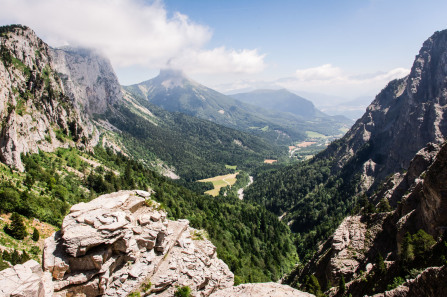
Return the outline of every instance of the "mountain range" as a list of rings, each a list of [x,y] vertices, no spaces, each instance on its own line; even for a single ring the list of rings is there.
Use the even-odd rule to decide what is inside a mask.
[[[260,97],[253,100],[247,100],[247,96],[240,95],[246,100],[237,100],[239,95],[227,96],[204,86],[187,78],[183,72],[177,70],[165,69],[160,72],[159,76],[147,81],[134,85],[123,87],[127,91],[136,97],[145,98],[149,102],[171,112],[179,112],[214,122],[221,125],[240,130],[263,137],[271,141],[282,144],[288,144],[306,139],[306,131],[312,131],[327,135],[340,135],[340,128],[346,127],[350,123],[349,119],[330,117],[317,110],[310,101],[298,97],[286,91],[280,92],[270,91],[270,99],[277,100],[279,108],[273,108]],[[293,102],[294,112],[287,112],[287,106]]]
[[[1,119],[0,152],[1,167],[0,210],[7,215],[2,221],[2,268],[25,259],[29,252],[37,260],[44,242],[34,243],[21,232],[20,220],[26,220],[28,226],[38,226],[33,218],[62,227],[62,232],[53,234],[45,248],[51,262],[42,265],[55,291],[96,296],[125,287],[125,294],[173,294],[179,277],[158,275],[153,261],[184,277],[197,267],[207,266],[216,251],[234,275],[225,269],[225,283],[277,281],[283,275],[282,282],[317,295],[342,296],[442,296],[447,294],[447,243],[445,239],[447,200],[445,183],[447,158],[445,113],[447,104],[447,31],[437,32],[424,43],[407,77],[392,81],[379,93],[363,115],[342,138],[331,143],[328,148],[309,160],[290,164],[262,165],[264,158],[287,159],[284,144],[305,139],[305,131],[333,134],[344,125],[343,119],[330,117],[320,112],[309,102],[285,90],[256,92],[236,95],[241,101],[224,95],[192,81],[179,71],[163,70],[158,77],[136,85],[121,87],[108,60],[92,49],[65,48],[51,49],[26,26],[0,26],[0,115]],[[199,194],[205,187],[193,182],[199,178],[235,171],[230,164],[249,172],[255,181],[244,189],[244,201],[230,195],[214,198]],[[200,275],[200,281],[189,282],[194,291],[209,295],[219,288],[215,278]],[[176,250],[181,254],[183,270],[167,260]],[[148,275],[147,265],[157,277],[155,288],[139,275]],[[208,231],[185,231],[189,223],[167,221],[166,216],[173,219],[188,219],[191,226]],[[83,230],[93,230],[96,235],[79,240],[78,223]],[[119,192],[94,200],[98,195],[137,188],[145,191]],[[198,246],[206,245],[204,258],[191,243],[195,239]],[[33,263],[29,275],[44,273]],[[214,245],[199,242],[208,235]],[[244,287],[236,287],[230,292],[243,291]],[[17,272],[30,264],[11,269]],[[57,246],[70,255],[68,260]],[[39,289],[42,296],[50,295]],[[22,248],[20,259],[17,249]]]

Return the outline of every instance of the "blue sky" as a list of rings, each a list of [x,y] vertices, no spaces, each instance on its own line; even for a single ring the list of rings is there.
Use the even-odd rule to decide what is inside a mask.
[[[404,76],[409,70],[416,54],[424,41],[437,30],[447,29],[447,1],[433,0],[355,0],[326,1],[321,0],[237,1],[174,0],[156,1],[130,0],[0,0],[0,24],[21,23],[29,26],[52,47],[70,44],[97,48],[109,57],[122,84],[133,84],[156,76],[160,68],[167,67],[182,68],[188,76],[199,82],[223,92],[234,92],[259,88],[287,88],[296,92],[316,92],[340,97],[347,100],[362,96],[373,96],[391,79]]]

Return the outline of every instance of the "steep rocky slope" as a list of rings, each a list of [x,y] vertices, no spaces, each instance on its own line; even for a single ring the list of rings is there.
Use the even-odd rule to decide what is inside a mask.
[[[447,104],[447,30],[434,33],[423,45],[413,64],[410,74],[405,78],[392,81],[380,92],[364,114],[340,141],[331,145],[325,154],[338,160],[335,168],[342,168],[356,155],[362,154],[363,161],[356,170],[360,171],[363,176],[363,184],[366,189],[381,182],[389,174],[406,169],[414,155],[429,142],[442,143],[447,135],[447,123],[445,119]]]
[[[5,163],[20,170],[24,169],[20,156],[23,153],[43,151],[51,151],[58,147],[67,146],[69,141],[80,147],[87,147],[91,145],[92,126],[80,117],[80,111],[74,108],[73,103],[64,91],[63,83],[56,74],[50,48],[41,40],[35,34],[30,28],[19,26],[6,26],[1,29],[0,43],[1,48],[0,77],[0,116],[2,124],[0,138],[0,160]]]
[[[303,281],[305,276],[315,275],[323,288],[332,287],[340,282],[342,275],[347,284],[347,292],[355,296],[385,291],[394,278],[402,274],[402,269],[407,266],[418,271],[419,276],[413,275],[401,286],[385,294],[387,296],[442,296],[447,291],[447,285],[438,282],[446,277],[446,263],[442,261],[444,232],[447,228],[447,194],[446,190],[447,160],[447,143],[441,147],[432,144],[418,152],[411,162],[406,175],[392,177],[384,184],[383,190],[374,197],[378,201],[396,199],[398,203],[397,209],[393,211],[347,217],[338,228],[330,239],[321,246],[319,251],[305,267],[296,275],[290,275],[286,282]],[[416,258],[408,260],[408,234],[417,234],[421,229],[439,242],[433,241],[432,246],[425,247],[429,255],[424,261]],[[378,259],[380,254],[384,257],[386,270],[380,271]],[[341,294],[334,286],[328,293],[332,295]],[[421,253],[414,245],[410,253]],[[433,265],[441,265],[441,268],[426,268]],[[424,242],[431,242],[427,236]]]

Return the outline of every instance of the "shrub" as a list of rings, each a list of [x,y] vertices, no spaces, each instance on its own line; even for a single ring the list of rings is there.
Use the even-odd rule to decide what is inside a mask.
[[[40,235],[39,231],[35,228],[33,230],[32,240],[36,242],[39,240],[40,236]]]
[[[177,289],[175,293],[174,294],[175,297],[192,297],[191,292],[191,290],[189,286],[185,286],[181,287],[177,287]]]

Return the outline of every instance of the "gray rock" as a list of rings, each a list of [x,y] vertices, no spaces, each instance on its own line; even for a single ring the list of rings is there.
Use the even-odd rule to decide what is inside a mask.
[[[11,268],[6,269],[0,272],[0,295],[3,296],[30,297],[51,297],[53,294],[53,284],[51,281],[51,276],[49,272],[44,273],[39,263],[33,260],[30,260],[23,264],[18,264]]]
[[[315,295],[300,291],[292,288],[286,285],[282,285],[277,283],[258,283],[254,284],[243,284],[235,287],[231,287],[217,292],[210,295],[210,297],[227,297],[231,296],[246,297],[258,297],[256,296],[274,297],[292,296],[299,297],[314,297]]]
[[[215,248],[208,240],[191,240],[191,233],[196,232],[190,226],[187,220],[172,221],[166,220],[166,212],[157,210],[159,204],[153,201],[146,204],[147,192],[135,191],[122,191],[101,196],[87,203],[81,203],[73,206],[63,222],[61,231],[47,240],[44,252],[44,268],[53,275],[55,291],[57,296],[82,294],[86,296],[121,296],[140,289],[149,278],[153,285],[153,290],[164,296],[172,296],[176,285],[190,285],[194,292],[208,292],[233,286],[233,275],[225,264],[216,257]],[[175,244],[182,241],[182,245]]]
[[[24,68],[16,67],[12,64],[6,67],[4,63],[0,63],[0,118],[3,124],[0,133],[0,161],[23,172],[24,167],[21,161],[20,154],[36,153],[40,150],[48,152],[60,147],[76,146],[82,148],[90,148],[97,143],[99,135],[94,133],[95,129],[90,121],[82,116],[81,110],[66,96],[62,82],[56,74],[55,65],[51,54],[52,49],[36,36],[34,32],[27,28],[16,28],[0,37],[1,46],[10,53],[12,57],[23,63]],[[54,129],[59,129],[68,135],[69,130],[77,140],[76,142],[61,142],[56,136]]]

